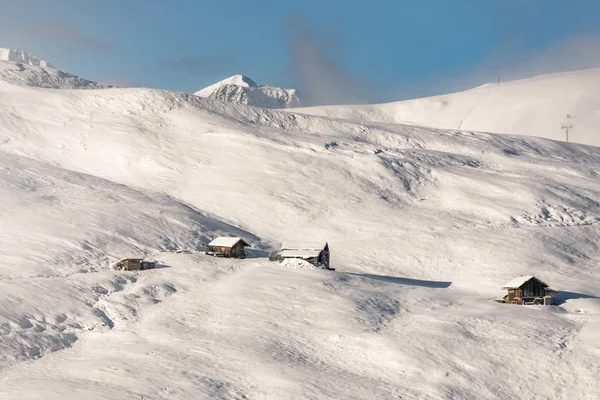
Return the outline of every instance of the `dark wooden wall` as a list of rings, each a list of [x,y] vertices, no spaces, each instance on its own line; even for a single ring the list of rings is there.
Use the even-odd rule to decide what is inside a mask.
[[[517,289],[508,289],[508,294],[507,298],[508,302],[512,302],[517,299],[530,298],[539,297],[543,297],[547,294],[545,285],[535,279],[532,279]],[[552,293],[549,294],[552,295]]]
[[[238,242],[231,250],[231,252],[230,256],[233,257],[245,257],[245,252],[244,245],[242,242]]]
[[[325,250],[321,251],[321,252],[319,255],[318,263],[319,263],[326,267],[327,268],[329,268],[330,262],[330,253],[327,247]]]
[[[231,248],[227,247],[215,246],[210,246],[209,249],[210,251],[215,252],[222,253],[229,257],[231,253]]]
[[[238,242],[235,246],[231,247],[211,246],[210,245],[209,250],[213,252],[223,253],[227,257],[235,257],[233,258],[241,257],[245,257],[244,243]]]
[[[545,286],[536,280],[533,279],[521,286],[522,297],[543,297],[546,293]]]
[[[519,289],[509,289],[508,292],[508,301],[511,302],[518,298],[521,298],[521,290]]]

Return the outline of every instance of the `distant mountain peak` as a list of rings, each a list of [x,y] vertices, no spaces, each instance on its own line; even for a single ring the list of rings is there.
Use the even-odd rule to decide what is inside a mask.
[[[55,68],[48,61],[41,59],[21,50],[16,50],[8,48],[0,48],[0,61],[9,61],[33,66],[37,66],[45,68]]]
[[[223,80],[219,82],[216,83],[219,84],[230,84],[245,87],[258,87],[258,85],[251,79],[243,75],[239,74],[237,74]]]
[[[7,48],[0,48],[0,80],[17,85],[43,88],[62,89],[97,89],[106,88],[112,86],[88,80],[61,70],[57,69],[47,61],[34,56],[22,50],[15,50]]]
[[[208,98],[221,101],[244,104],[257,107],[274,109],[279,108],[286,108],[299,107],[301,104],[299,91],[295,89],[287,89],[269,86],[260,86],[254,81],[248,77],[238,74],[222,80],[195,93],[196,96]]]

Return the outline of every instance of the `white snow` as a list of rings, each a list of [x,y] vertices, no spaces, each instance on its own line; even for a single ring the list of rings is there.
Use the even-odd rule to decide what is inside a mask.
[[[284,250],[280,253],[282,257],[293,257],[304,258],[306,259],[314,257],[318,257],[320,253],[320,250]]]
[[[535,277],[532,276],[520,276],[522,277],[517,277],[515,278],[503,285],[503,289],[514,289],[519,288],[525,283]]]
[[[48,68],[54,68],[49,62],[38,58],[24,51],[20,50],[16,50],[5,48],[0,48],[0,61],[7,61],[19,63],[28,65],[33,66]]]
[[[227,84],[235,85],[245,87],[258,87],[258,85],[251,79],[247,77],[240,74],[232,76],[214,84],[212,87]],[[205,89],[212,88],[210,86]]]
[[[282,260],[280,264],[283,267],[293,268],[300,269],[305,269],[312,270],[318,268],[314,266],[314,265],[303,259],[293,258],[289,258]]]
[[[242,240],[241,238],[237,237],[218,237],[210,242],[208,246],[227,247],[232,247]]]
[[[600,399],[600,289],[600,148],[538,138],[432,128],[267,110],[187,95],[147,89],[52,90],[16,85],[0,79],[0,360],[0,399],[286,399],[307,398],[330,399],[410,398],[429,399]],[[522,275],[534,275],[557,288],[556,307],[506,305],[494,301],[503,297],[502,283]],[[310,268],[297,259],[275,264],[265,258],[282,240],[330,243],[334,272]],[[207,257],[201,251],[210,238],[233,235],[253,241],[253,258],[238,260]],[[133,254],[160,261],[155,270],[135,272],[111,271],[110,263]]]
[[[222,101],[243,104],[257,107],[273,109],[298,107],[301,103],[300,95],[298,91],[294,89],[287,89],[269,86],[259,86],[251,79],[242,75],[235,75],[207,87],[195,93],[196,96]]]
[[[282,250],[316,250],[321,251],[327,246],[327,242],[310,242],[304,241],[306,242],[285,242],[281,247]]]
[[[363,122],[389,122],[428,126],[436,128],[470,131],[478,131],[536,136],[557,140],[566,140],[566,133],[562,125],[572,125],[569,134],[569,140],[578,143],[600,146],[600,72],[600,68],[580,71],[538,76],[533,78],[496,84],[489,84],[464,92],[419,99],[375,105],[335,106],[304,108],[294,111],[311,114],[350,119]]]
[[[23,51],[0,48],[0,80],[14,84],[34,87],[58,89],[100,89],[110,87],[110,86],[88,80],[54,68],[49,62],[42,60]]]

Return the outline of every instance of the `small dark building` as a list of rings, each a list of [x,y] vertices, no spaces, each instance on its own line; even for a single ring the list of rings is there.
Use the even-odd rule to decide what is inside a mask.
[[[152,261],[146,261],[140,258],[126,258],[119,260],[114,266],[113,264],[113,269],[127,271],[132,271],[152,269],[156,267],[156,263]]]
[[[554,295],[558,292],[550,288],[547,284],[533,276],[523,276],[514,279],[504,285],[503,288],[508,290],[508,294],[503,299],[505,303],[518,304],[523,304],[527,305],[532,304],[539,304],[550,305],[554,304]]]
[[[236,258],[245,258],[245,247],[250,246],[244,240],[238,237],[219,237],[211,241],[208,245],[208,250],[207,254],[219,257]]]
[[[327,242],[322,242],[320,243],[304,243],[284,244],[280,251],[272,254],[268,257],[272,261],[282,261],[285,259],[302,259],[317,267],[326,269],[335,270],[330,267],[330,250]]]

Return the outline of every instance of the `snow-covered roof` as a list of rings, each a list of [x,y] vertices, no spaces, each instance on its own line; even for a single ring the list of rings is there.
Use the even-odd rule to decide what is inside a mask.
[[[243,241],[245,245],[249,245],[239,237],[217,237],[217,238],[210,242],[208,246],[227,247],[232,247],[236,245],[239,241]]]
[[[299,243],[293,242],[288,243],[284,243],[281,248],[281,250],[308,250],[321,251],[327,246],[327,242],[303,242]]]
[[[306,259],[311,258],[318,257],[322,249],[320,250],[283,250],[281,253],[281,257],[286,258],[299,258]]]
[[[515,289],[519,288],[524,284],[533,278],[538,279],[533,276],[522,276],[513,279],[505,284],[502,289]],[[546,286],[549,286],[544,283],[545,282],[539,281]]]

